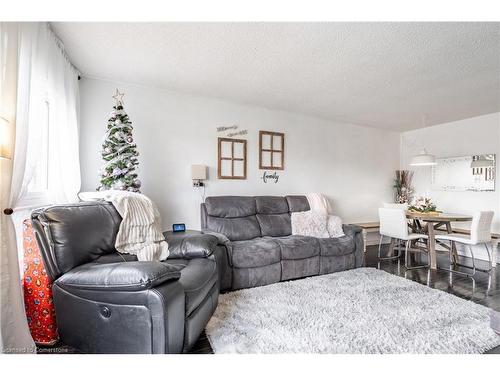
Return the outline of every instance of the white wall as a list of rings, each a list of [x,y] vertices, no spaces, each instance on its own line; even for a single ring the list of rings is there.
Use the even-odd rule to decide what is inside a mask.
[[[495,214],[493,226],[493,231],[500,232],[500,205],[499,180],[496,181],[496,192],[461,192],[435,191],[431,189],[431,167],[410,167],[409,164],[412,157],[424,147],[437,157],[449,157],[493,153],[497,155],[497,161],[500,156],[500,113],[491,114],[406,132],[401,135],[401,168],[406,169],[411,169],[415,171],[414,184],[416,195],[428,196],[434,199],[439,209],[449,212],[471,214],[477,210],[494,210]],[[471,223],[460,225],[468,229]],[[497,162],[497,177],[499,168]]]
[[[189,228],[199,228],[199,205],[201,201],[200,191],[191,186],[190,164],[204,164],[209,166],[209,177],[205,195],[278,195],[322,192],[332,200],[336,212],[347,222],[372,221],[377,220],[377,209],[382,201],[392,200],[392,181],[395,169],[399,167],[400,137],[398,133],[347,124],[336,123],[312,117],[232,103],[215,99],[189,96],[155,88],[83,78],[80,82],[81,110],[81,144],[82,190],[94,190],[98,187],[101,143],[113,102],[111,97],[116,87],[125,92],[125,109],[134,125],[134,134],[140,155],[139,176],[143,184],[142,191],[156,202],[162,215],[164,228],[175,222],[185,222]],[[218,180],[216,171],[218,126],[234,125],[249,132],[245,137],[248,141],[248,167],[247,180]],[[258,165],[258,130],[280,131],[285,133],[285,171],[279,171],[279,183],[263,183]]]

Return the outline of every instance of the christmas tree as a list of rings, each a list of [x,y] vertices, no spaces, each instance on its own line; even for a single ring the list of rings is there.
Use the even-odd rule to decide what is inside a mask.
[[[140,192],[141,183],[136,172],[136,168],[139,163],[138,158],[139,153],[136,149],[132,134],[133,128],[126,113],[123,108],[123,95],[116,89],[116,93],[113,97],[115,100],[115,105],[108,121],[106,134],[103,141],[101,154],[104,162],[100,173],[101,177],[101,184],[97,190],[125,190],[135,192]]]

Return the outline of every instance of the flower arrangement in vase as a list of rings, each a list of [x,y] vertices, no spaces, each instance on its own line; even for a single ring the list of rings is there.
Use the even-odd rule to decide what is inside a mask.
[[[393,184],[395,199],[395,203],[403,204],[404,203],[410,203],[413,197],[413,186],[412,188],[413,171],[405,170],[396,170],[396,177],[394,180],[394,186]]]
[[[436,210],[436,206],[432,201],[430,198],[421,197],[417,197],[411,206],[409,206],[409,210],[415,212],[429,214],[437,214],[440,212]]]

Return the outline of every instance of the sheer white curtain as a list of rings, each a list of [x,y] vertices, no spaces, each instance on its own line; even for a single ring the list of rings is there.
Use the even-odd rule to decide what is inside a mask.
[[[19,168],[23,163],[25,149],[21,148],[18,149],[17,169],[14,174],[12,166],[12,159],[14,151],[14,133],[18,130],[17,136],[25,135],[24,129],[16,127],[16,100],[18,71],[20,67],[18,58],[19,42],[18,38],[19,34],[18,26],[14,24],[0,23],[1,43],[1,68],[0,81],[1,116],[5,122],[2,131],[1,179],[1,206],[2,210],[11,207],[14,195],[11,187],[18,183],[23,173]],[[3,212],[0,213],[1,247],[0,259],[1,275],[0,284],[1,306],[0,312],[1,324],[0,346],[2,352],[33,352],[35,348],[34,343],[30,335],[25,314],[19,275],[19,269],[15,233],[12,220]]]
[[[76,200],[80,185],[77,114],[78,106],[78,93],[77,72],[68,60],[59,42],[46,23],[1,23],[0,29],[1,33],[1,115],[8,124],[7,135],[2,140],[9,152],[8,158],[2,158],[2,209],[11,208],[18,210],[54,203],[63,203]],[[18,261],[18,251],[11,217],[1,213],[1,220],[1,311],[0,345],[2,352],[30,352],[34,350],[34,345],[28,330],[23,302]],[[30,184],[36,171],[43,147],[47,148],[46,168],[47,172],[47,185],[44,192],[30,197]],[[47,143],[41,142],[44,130],[41,126],[41,116],[48,116],[48,128],[45,127]]]
[[[17,123],[22,122],[24,134],[16,138],[16,150],[21,148],[25,151],[20,156],[18,169],[14,158],[14,170],[21,170],[24,163],[24,173],[20,174],[12,190],[19,192],[17,202],[24,207],[32,207],[48,204],[76,201],[80,185],[80,175],[77,112],[78,108],[78,73],[68,60],[59,41],[52,32],[46,23],[20,24],[19,70],[18,83]],[[34,197],[30,197],[28,188],[38,163],[42,150],[47,144],[42,142],[44,129],[40,125],[40,120],[48,115],[48,128],[47,187],[45,194],[38,194]]]

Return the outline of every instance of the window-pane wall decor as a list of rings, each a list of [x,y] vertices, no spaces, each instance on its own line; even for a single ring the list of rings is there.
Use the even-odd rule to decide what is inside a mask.
[[[284,133],[273,132],[265,131],[259,131],[259,169],[278,170],[284,170]]]
[[[218,179],[246,179],[247,171],[247,141],[242,139],[222,138],[218,138]]]

